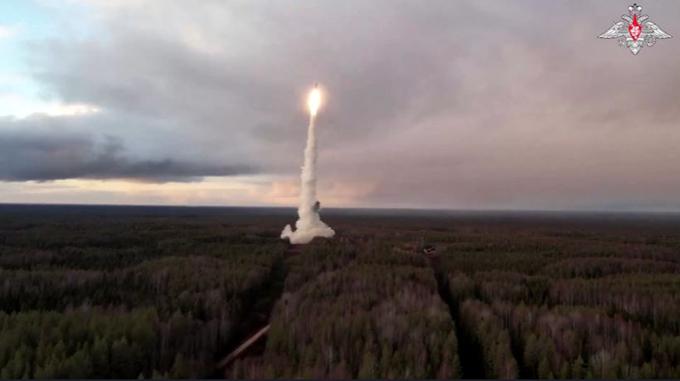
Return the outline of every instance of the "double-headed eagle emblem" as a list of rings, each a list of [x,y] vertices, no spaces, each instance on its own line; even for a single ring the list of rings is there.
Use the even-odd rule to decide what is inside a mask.
[[[651,46],[655,44],[658,39],[667,39],[673,37],[665,32],[653,22],[649,20],[649,16],[641,14],[642,8],[639,4],[634,4],[628,7],[629,15],[621,15],[622,20],[616,23],[598,38],[609,39],[617,39],[620,46],[627,47],[636,56],[644,45]]]

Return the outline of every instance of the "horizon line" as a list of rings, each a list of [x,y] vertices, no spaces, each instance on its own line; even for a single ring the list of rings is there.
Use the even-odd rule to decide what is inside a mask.
[[[680,214],[680,209],[667,210],[641,209],[622,210],[620,209],[533,209],[511,208],[507,209],[495,208],[484,209],[482,208],[471,208],[467,209],[455,208],[401,207],[365,207],[361,206],[349,207],[344,207],[337,206],[333,207],[324,207],[325,210],[343,211],[341,210],[354,211],[393,211],[418,212],[463,213],[561,213],[584,214],[588,213],[595,214],[663,214],[669,215],[676,214]],[[297,209],[297,206],[265,205],[200,205],[178,204],[132,204],[86,203],[44,203],[0,202],[0,207],[7,206],[36,206],[59,207],[115,207],[130,208],[134,207],[147,208],[166,208],[227,209]]]

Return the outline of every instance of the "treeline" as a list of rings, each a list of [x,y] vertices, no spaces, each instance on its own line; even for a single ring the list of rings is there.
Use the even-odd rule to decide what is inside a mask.
[[[534,226],[509,227],[501,224],[492,226],[416,229],[410,226],[400,234],[399,225],[366,228],[372,236],[354,225],[350,228],[360,239],[343,242],[332,241],[308,247],[303,255],[293,258],[284,296],[276,307],[264,356],[237,361],[230,375],[236,378],[289,377],[375,378],[479,376],[489,378],[680,378],[679,322],[680,275],[676,248],[680,248],[678,235],[644,232],[638,235],[598,225],[595,230],[564,231]],[[420,250],[427,243],[438,251],[429,263]],[[443,282],[446,292],[439,298],[435,278]],[[438,339],[432,339],[427,333],[437,333]]]
[[[156,349],[159,323],[158,316],[153,309],[126,311],[118,311],[91,309],[69,310],[65,313],[36,311],[7,314],[0,311],[1,338],[0,343],[0,361],[3,365],[0,375],[1,379],[36,378],[93,378],[98,377],[135,378],[139,375],[151,374],[154,364],[160,368],[162,363],[173,365],[167,354],[161,356]]]
[[[474,345],[482,349],[482,358],[484,374],[487,378],[495,378],[510,379],[518,377],[518,366],[512,352],[511,345],[510,336],[499,317],[485,304],[475,300],[469,299],[462,303],[460,317],[460,324],[465,331],[472,339]]]
[[[484,321],[492,321],[494,326],[487,331],[507,331],[519,350],[518,360],[523,366],[523,371],[527,377],[550,378],[677,378],[680,370],[680,337],[668,335],[659,335],[619,316],[611,317],[596,308],[585,308],[558,307],[554,308],[520,305],[498,302],[490,306],[482,302],[469,300],[463,303],[475,305],[480,312],[477,316],[484,316]]]
[[[256,361],[245,361],[236,363],[230,376],[249,378],[312,378],[455,378],[461,376],[455,329],[446,305],[440,299],[432,271],[423,258],[413,253],[397,253],[391,246],[378,243],[355,246],[351,243],[331,242],[326,244],[312,245],[307,252],[293,260],[294,265],[290,268],[285,292],[275,309],[264,356]],[[308,273],[311,267],[318,274],[311,278],[296,273]],[[310,260],[318,265],[297,266]],[[301,277],[309,280],[304,283],[293,280]]]
[[[262,303],[273,283],[284,288],[269,320],[272,325],[263,347],[229,365],[226,375],[239,378],[455,378],[459,377],[514,378],[680,378],[680,231],[669,225],[645,227],[648,222],[625,225],[591,220],[499,219],[484,216],[452,221],[446,218],[344,217],[331,223],[339,234],[333,240],[318,240],[292,254],[278,237],[283,221],[265,218],[177,217],[67,216],[0,218],[0,378],[177,378],[218,376],[215,365],[242,339],[255,304]],[[436,252],[426,257],[421,248],[431,244]]]
[[[484,376],[491,378],[523,377],[529,378],[680,378],[680,256],[671,254],[678,242],[676,234],[647,240],[642,234],[614,235],[609,232],[565,234],[545,229],[515,231],[510,238],[508,232],[496,231],[484,245],[476,233],[453,240],[440,241],[442,261],[441,271],[445,272],[453,302],[460,310],[460,324],[480,348]]]
[[[282,257],[285,246],[275,238],[264,238],[263,233],[251,228],[196,221],[192,224],[171,219],[156,220],[128,218],[122,221],[66,221],[57,219],[53,224],[34,224],[2,226],[3,240],[0,253],[0,378],[164,378],[209,377],[214,375],[216,359],[224,353],[245,313],[246,306],[269,282],[274,263]]]

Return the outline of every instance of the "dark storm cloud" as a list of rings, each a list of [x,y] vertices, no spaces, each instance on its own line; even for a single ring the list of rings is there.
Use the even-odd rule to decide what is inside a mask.
[[[47,121],[44,117],[33,117],[22,121],[0,121],[0,180],[9,181],[42,181],[77,178],[98,179],[122,178],[156,182],[173,181],[196,181],[205,176],[227,176],[254,173],[253,168],[241,165],[223,166],[207,163],[195,163],[178,161],[171,159],[146,160],[126,157],[126,152],[119,139],[111,137],[105,137],[99,141],[87,133],[46,128],[41,124]]]
[[[676,106],[680,84],[680,47],[675,39],[663,41],[634,57],[611,41],[597,39],[628,7],[619,1],[386,1],[201,1],[189,7],[182,1],[129,1],[93,3],[102,29],[97,38],[40,42],[33,45],[32,70],[47,92],[64,101],[94,104],[104,109],[91,133],[101,142],[107,134],[118,136],[128,155],[205,163],[219,169],[221,163],[241,163],[271,173],[293,174],[299,166],[306,122],[301,98],[309,85],[321,81],[328,91],[328,100],[320,117],[321,166],[325,178],[348,184],[371,184],[372,191],[357,201],[367,205],[397,205],[465,207],[591,207],[614,199],[656,205],[677,205],[680,183],[677,179],[680,110]],[[671,1],[656,1],[645,8],[658,24],[677,36],[680,5]]]

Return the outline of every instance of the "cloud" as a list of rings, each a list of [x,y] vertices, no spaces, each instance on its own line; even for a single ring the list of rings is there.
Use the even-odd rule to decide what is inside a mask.
[[[677,205],[680,183],[677,179],[680,110],[675,106],[680,86],[680,45],[664,40],[634,57],[615,43],[595,38],[627,9],[617,1],[598,1],[576,9],[571,1],[430,1],[426,5],[404,0],[374,1],[201,1],[189,7],[182,1],[137,0],[120,2],[88,1],[100,30],[90,39],[59,38],[31,44],[31,70],[46,94],[65,104],[90,104],[102,108],[96,115],[67,119],[92,138],[77,162],[93,163],[77,171],[62,170],[68,176],[114,177],[146,170],[157,162],[196,163],[212,168],[246,167],[296,180],[307,128],[302,97],[309,86],[320,81],[329,93],[319,119],[321,190],[331,184],[351,184],[351,202],[366,205],[471,208],[588,208],[605,205]],[[672,23],[680,17],[680,5],[672,1],[659,1],[646,7],[652,19],[673,34]],[[115,136],[120,147],[107,157],[107,135]],[[174,172],[219,173],[198,168],[192,163]],[[41,172],[44,160],[32,160],[30,170]],[[56,132],[45,135],[45,142],[64,139]],[[100,155],[117,164],[95,165]],[[291,199],[264,192],[261,199]]]
[[[0,25],[0,40],[10,38],[14,36],[17,32],[16,28],[4,25]]]
[[[48,102],[37,100],[31,97],[10,92],[0,93],[0,117],[6,117],[25,118],[35,114],[39,114],[56,117],[61,116],[74,116],[92,114],[102,111],[96,106],[84,104],[65,104],[58,102]],[[21,79],[14,80],[14,78],[10,77],[4,82],[9,84],[13,80],[20,83]],[[6,78],[0,78],[1,83]]]
[[[154,182],[181,181],[196,181],[206,176],[230,176],[254,173],[254,168],[244,165],[219,165],[208,163],[179,161],[171,158],[151,159],[144,159],[128,157],[125,149],[119,139],[109,136],[99,139],[81,131],[65,131],[44,126],[54,119],[46,116],[36,116],[22,120],[0,119],[0,181],[45,181],[63,179],[131,179]]]

